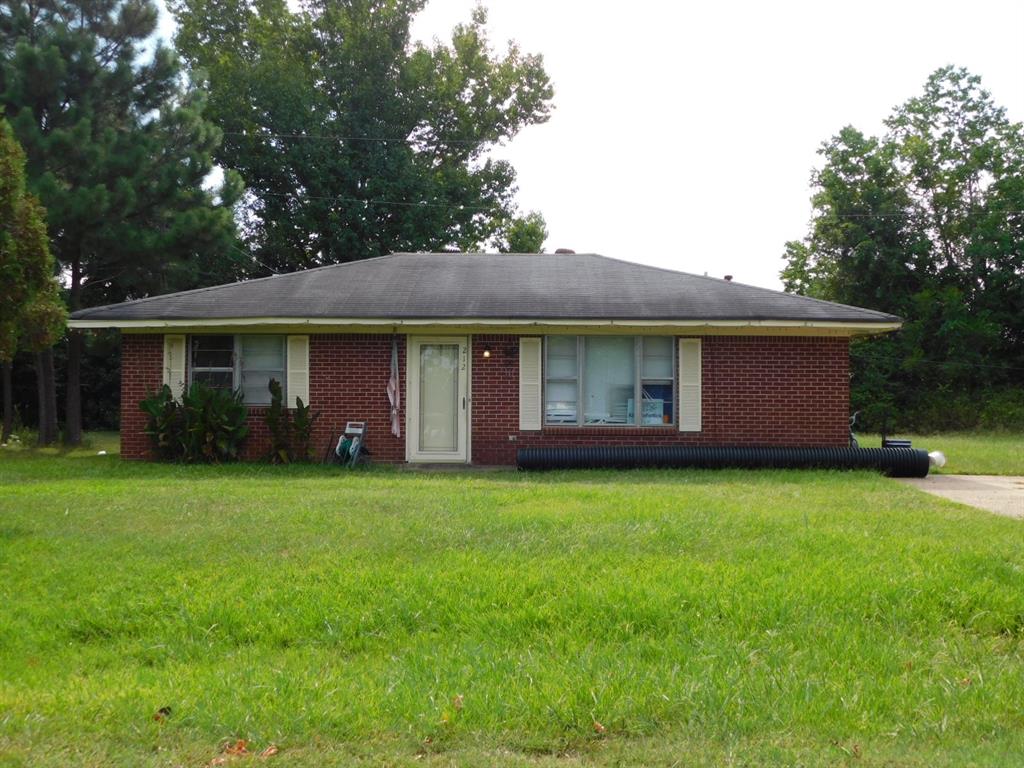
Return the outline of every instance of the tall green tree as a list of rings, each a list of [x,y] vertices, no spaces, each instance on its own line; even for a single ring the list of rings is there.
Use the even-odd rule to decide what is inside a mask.
[[[25,155],[7,121],[0,117],[0,287],[0,364],[2,368],[3,420],[0,442],[6,442],[10,437],[13,421],[12,382],[12,362],[19,346],[36,353],[38,370],[52,366],[51,348],[63,331],[66,313],[54,272],[54,262],[49,249],[44,212],[38,200],[25,190]],[[40,425],[39,441],[43,446],[56,440],[56,393],[42,385],[39,390]]]
[[[28,185],[47,209],[53,250],[66,281],[70,310],[231,279],[239,270],[233,207],[242,192],[238,177],[230,172],[217,190],[206,185],[222,133],[203,116],[204,95],[187,83],[176,55],[153,38],[159,13],[153,0],[44,0],[1,0],[0,5],[0,109],[4,110],[28,156]],[[71,332],[67,360],[66,441],[78,443],[81,429],[80,368],[83,340],[80,332]]]
[[[917,414],[918,423],[944,419],[968,422],[984,394],[1019,383],[1024,364],[1024,127],[1010,121],[973,74],[950,66],[931,74],[921,95],[907,100],[886,121],[886,134],[871,138],[848,126],[821,147],[823,166],[812,174],[814,217],[807,237],[787,244],[782,278],[787,290],[896,313],[906,319],[904,330],[897,335],[854,344],[854,406],[874,411],[876,424],[882,411]],[[961,403],[960,414],[950,403]]]
[[[226,131],[215,158],[225,167],[237,169],[247,181],[244,237],[262,264],[284,271],[410,250],[475,249],[498,242],[515,217],[515,172],[509,163],[488,157],[490,150],[528,126],[548,119],[552,90],[540,56],[525,54],[513,43],[500,55],[494,52],[486,34],[486,12],[477,7],[470,22],[456,27],[448,43],[412,44],[409,25],[426,0],[311,0],[295,5],[282,0],[175,0],[170,4],[180,24],[175,43],[210,95],[208,114]]]
[[[536,211],[532,211],[523,216],[514,218],[509,224],[506,230],[496,243],[499,252],[508,253],[541,253],[548,234],[546,222],[542,214]]]

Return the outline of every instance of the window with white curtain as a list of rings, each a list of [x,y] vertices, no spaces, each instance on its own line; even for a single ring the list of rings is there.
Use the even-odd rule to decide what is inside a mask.
[[[545,423],[549,425],[608,425],[641,426],[672,425],[674,417],[674,337],[612,336],[548,336],[545,340],[544,395]]]
[[[286,384],[286,340],[284,335],[197,335],[191,337],[190,382],[201,382],[210,387],[241,391],[247,405],[270,405],[269,380],[276,379],[285,390]],[[283,392],[286,403],[288,392]]]

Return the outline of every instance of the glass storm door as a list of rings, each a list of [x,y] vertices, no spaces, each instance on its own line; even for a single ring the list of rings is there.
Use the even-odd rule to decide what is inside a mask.
[[[409,431],[411,442],[411,461],[467,461],[468,394],[467,390],[468,344],[465,337],[411,339],[410,401],[412,420]]]

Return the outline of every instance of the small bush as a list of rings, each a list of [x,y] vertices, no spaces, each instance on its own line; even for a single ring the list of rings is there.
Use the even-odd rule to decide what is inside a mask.
[[[305,405],[300,398],[296,398],[297,405],[292,416],[284,406],[282,386],[276,380],[271,379],[268,386],[272,399],[264,418],[270,434],[271,447],[267,458],[273,463],[284,464],[310,460],[312,427],[320,414],[312,413],[309,405]]]
[[[993,393],[987,400],[981,410],[980,425],[983,429],[992,430],[1005,430],[1020,431],[1024,430],[1024,388],[1005,390]]]
[[[148,417],[147,426],[144,432],[149,436],[155,453],[159,459],[167,461],[183,460],[184,448],[184,415],[180,405],[174,398],[170,387],[166,384],[148,398],[140,401],[140,408]]]
[[[896,423],[900,429],[909,429],[924,433],[931,433],[972,430],[979,425],[981,399],[968,393],[958,393],[948,390],[942,390],[931,394],[911,410],[897,414]]]
[[[320,413],[312,413],[309,405],[303,404],[301,398],[296,398],[296,406],[292,420],[293,432],[293,442],[294,454],[298,460],[304,461],[312,459],[311,449],[312,429]]]
[[[171,461],[214,463],[236,460],[249,430],[246,423],[247,413],[241,394],[214,388],[195,382],[184,394],[180,403],[175,400],[169,387],[165,385],[151,396],[140,403],[140,407],[149,417],[145,433],[150,436],[155,452],[160,459]]]
[[[282,387],[278,381],[271,379],[268,386],[272,399],[264,417],[270,437],[270,448],[267,458],[271,463],[280,464],[286,464],[292,461],[290,428],[287,411],[284,407]]]

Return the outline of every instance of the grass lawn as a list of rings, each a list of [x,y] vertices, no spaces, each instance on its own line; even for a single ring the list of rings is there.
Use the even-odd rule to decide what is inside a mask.
[[[943,451],[947,458],[947,465],[939,473],[950,474],[1024,475],[1024,434],[999,432],[995,433],[946,433],[934,435],[896,434],[890,436],[912,439],[914,448]],[[858,435],[858,441],[862,447],[878,447],[882,443],[879,435]]]
[[[65,455],[0,451],[0,766],[201,766],[213,764],[291,766],[404,765],[457,766],[696,765],[1004,766],[1024,764],[1024,524],[952,504],[870,473],[725,471],[425,474],[379,469],[348,474],[326,467],[185,467],[131,464],[95,455],[95,447]],[[274,744],[280,751],[268,760],[222,755],[223,745],[241,738],[254,753]]]

